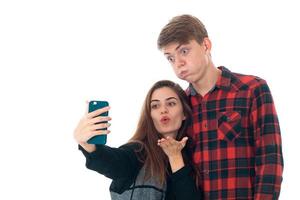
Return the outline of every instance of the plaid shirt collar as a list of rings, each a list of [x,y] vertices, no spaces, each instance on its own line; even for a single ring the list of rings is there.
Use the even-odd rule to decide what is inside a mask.
[[[216,88],[229,91],[228,90],[232,89],[232,84],[231,84],[233,76],[232,72],[230,70],[223,66],[221,66],[217,68],[222,71],[222,72],[220,77],[218,79],[215,85],[211,90],[211,91],[215,89]],[[193,87],[191,83],[190,83],[188,88],[187,89],[187,94],[192,96],[196,96],[198,94],[194,87]],[[237,87],[236,89],[238,89]]]

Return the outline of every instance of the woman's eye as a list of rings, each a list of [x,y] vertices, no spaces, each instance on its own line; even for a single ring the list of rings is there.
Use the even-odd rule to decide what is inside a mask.
[[[151,107],[151,109],[155,109],[158,108],[158,104],[152,104]]]
[[[177,104],[174,102],[169,102],[168,105],[171,106],[175,106]]]

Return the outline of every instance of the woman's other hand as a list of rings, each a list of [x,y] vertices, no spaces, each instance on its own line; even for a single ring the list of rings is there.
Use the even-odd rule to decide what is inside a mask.
[[[168,157],[171,157],[181,155],[181,151],[185,146],[188,139],[189,138],[185,137],[180,141],[178,141],[170,137],[166,137],[168,138],[163,138],[159,140],[158,141],[158,146],[160,146]]]
[[[158,147],[159,145],[168,157],[171,168],[173,173],[184,167],[184,163],[181,151],[185,146],[188,139],[189,138],[185,137],[180,141],[178,141],[170,137],[166,137],[168,138],[163,138],[159,140],[158,141]]]

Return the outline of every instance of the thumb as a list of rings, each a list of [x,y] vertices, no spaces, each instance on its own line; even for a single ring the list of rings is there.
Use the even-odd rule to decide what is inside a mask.
[[[87,99],[85,102],[86,106],[84,107],[86,107],[85,110],[85,115],[88,114],[89,106],[89,101]]]
[[[182,138],[182,140],[180,142],[183,148],[184,148],[188,139],[188,137],[186,137]]]

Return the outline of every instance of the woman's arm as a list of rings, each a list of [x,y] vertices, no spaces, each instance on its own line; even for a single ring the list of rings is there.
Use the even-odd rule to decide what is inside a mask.
[[[130,178],[136,175],[140,168],[141,168],[142,164],[138,159],[137,155],[135,151],[138,147],[138,143],[130,143],[122,146],[118,148],[114,148],[104,145],[96,145],[96,150],[90,153],[83,148],[84,147],[79,146],[79,149],[82,151],[86,158],[86,167],[99,173],[107,177],[112,179],[125,178]]]
[[[172,185],[168,186],[171,191],[176,198],[176,200],[187,200],[185,199],[194,200],[202,200],[202,191],[198,190],[194,179],[192,175],[192,169],[189,165],[185,165],[182,154],[182,150],[185,146],[188,139],[189,138],[185,137],[180,141],[174,139],[169,137],[158,140],[158,144],[163,150],[168,157],[172,172],[171,177],[170,175],[171,184]]]
[[[89,113],[87,112],[82,118],[77,125],[74,131],[74,138],[79,145],[79,149],[82,151],[86,158],[86,166],[90,169],[98,172],[112,179],[128,177],[134,176],[138,171],[139,166],[141,165],[137,158],[137,156],[134,151],[137,145],[132,144],[128,144],[124,145],[119,148],[112,148],[104,145],[100,145],[88,144],[88,140],[93,137],[97,135],[108,134],[110,130],[103,130],[103,128],[107,128],[111,125],[108,123],[103,123],[103,122],[112,120],[107,116],[98,116],[106,112],[111,108],[105,107],[94,111]]]
[[[169,162],[171,167],[172,173],[174,173],[180,169],[185,166],[184,163],[183,159],[182,154],[178,154],[180,155],[176,155],[168,157],[169,158]]]
[[[163,138],[159,140],[158,139],[158,144],[162,149],[168,157],[171,168],[171,169],[173,173],[184,167],[184,163],[181,151],[184,147],[188,139],[189,138],[185,137],[180,141],[178,141],[170,137],[166,137],[168,138]]]

